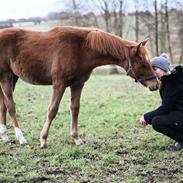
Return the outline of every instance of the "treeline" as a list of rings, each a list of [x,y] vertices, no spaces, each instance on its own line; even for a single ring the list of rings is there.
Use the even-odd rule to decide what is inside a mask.
[[[80,0],[71,0],[67,2],[67,12],[62,12],[57,14],[57,19],[60,15],[60,24],[63,25],[64,24],[80,26],[93,26],[98,27],[127,39],[131,39],[138,42],[146,37],[150,37],[149,48],[152,56],[158,55],[164,52],[168,53],[173,63],[183,63],[183,6],[183,1],[181,0],[115,0],[97,0],[99,1],[91,0],[82,1]],[[49,14],[48,18],[53,18],[53,14]],[[64,21],[67,17],[70,21]],[[90,13],[87,12],[91,9]]]
[[[5,26],[10,26],[15,23],[28,22],[34,22],[36,25],[49,20],[53,21],[57,19],[58,25],[81,26],[91,27],[91,26],[100,28],[106,31],[111,32],[123,38],[133,40],[138,42],[142,40],[146,37],[149,37],[150,40],[148,45],[151,55],[152,56],[159,55],[164,52],[168,53],[173,63],[178,64],[183,64],[183,0],[88,0],[84,1],[80,0],[65,0],[65,9],[63,9],[59,12],[52,12],[47,15],[47,17],[33,17],[26,19],[22,19],[24,18],[18,20],[10,19],[6,21],[9,24]],[[60,2],[60,6],[63,6],[64,0],[57,0]],[[0,22],[2,26],[4,22]]]

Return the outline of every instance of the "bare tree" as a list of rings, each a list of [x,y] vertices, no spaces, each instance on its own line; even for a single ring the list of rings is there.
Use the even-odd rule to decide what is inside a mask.
[[[183,14],[183,2],[181,1],[177,1],[177,21],[178,29],[179,43],[181,51],[180,52],[180,57],[178,62],[179,64],[183,64],[183,18],[182,20]]]
[[[168,51],[166,49],[166,27],[165,12],[165,4],[163,0],[161,0],[161,4],[160,15],[160,24],[161,22],[160,27],[161,25],[160,34],[160,49],[161,53]]]
[[[159,35],[158,24],[159,26],[158,17],[158,11],[157,4],[157,0],[154,0],[154,4],[155,18],[155,43],[156,51],[156,55],[159,55],[159,43],[158,39]]]
[[[140,41],[139,40],[139,22],[140,24],[139,19],[139,13],[138,9],[139,5],[139,0],[135,0],[135,32],[136,42]]]
[[[79,25],[79,22],[78,24],[80,15],[78,8],[78,7],[75,0],[72,0],[72,4],[74,16],[74,23],[75,25]]]
[[[112,5],[112,14],[114,17],[114,21],[112,23],[113,26],[112,26],[114,29],[114,33],[117,35],[119,35],[119,30],[118,29],[119,25],[117,24],[119,24],[118,11],[118,1],[114,1],[114,3]]]
[[[103,16],[104,18],[105,25],[105,29],[107,32],[111,32],[111,14],[110,10],[111,6],[111,0],[98,0],[98,2],[97,4],[95,0],[92,0],[92,1],[99,10]]]
[[[119,11],[119,36],[123,37],[123,21],[124,23],[123,18],[123,8],[124,0],[119,0],[119,5],[120,3],[119,8],[120,6]]]
[[[165,0],[165,12],[166,26],[167,38],[168,44],[168,48],[171,60],[173,63],[173,57],[171,45],[170,36],[170,31],[169,24],[170,24],[169,20],[168,5],[168,0]]]
[[[142,28],[143,26],[143,30],[144,28],[146,32],[146,35],[148,35],[150,39],[150,46],[151,54],[154,55],[155,55],[154,46],[155,45],[153,39],[154,41],[154,17],[153,13],[147,10],[144,12],[139,12],[139,21],[140,19],[139,23]],[[142,32],[142,29],[140,29],[139,32]]]
[[[112,7],[111,12],[112,10],[111,17],[113,14],[114,21],[112,23],[113,26],[112,26],[114,29],[114,33],[117,35],[119,35],[119,31],[118,27],[119,29],[119,25],[118,10],[118,1],[113,1],[112,5],[111,3],[111,9]],[[113,65],[111,65],[111,67],[109,71],[110,74],[118,74],[117,66]],[[112,27],[111,30],[112,31],[113,31]]]
[[[125,23],[123,18],[124,16],[123,10],[124,0],[114,0],[112,1],[111,2],[111,10],[112,12],[111,17],[112,15],[111,19],[113,20],[114,18],[114,21],[112,21],[112,25],[114,25],[111,27],[114,28],[114,32],[113,29],[110,30],[113,31],[115,34],[121,36],[119,37],[123,37],[123,31],[124,23]]]

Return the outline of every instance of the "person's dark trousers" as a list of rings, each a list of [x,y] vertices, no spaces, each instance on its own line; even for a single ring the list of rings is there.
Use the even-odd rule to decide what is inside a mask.
[[[156,131],[161,133],[169,137],[177,142],[182,143],[183,145],[183,114],[180,112],[172,112],[166,115],[161,115],[157,116],[152,119],[152,126]]]

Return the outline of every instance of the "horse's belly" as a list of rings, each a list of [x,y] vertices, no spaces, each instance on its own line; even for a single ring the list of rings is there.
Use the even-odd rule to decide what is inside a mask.
[[[29,76],[25,77],[27,76],[19,76],[22,80],[31,84],[36,85],[51,85],[52,83],[52,81],[48,79],[42,79],[44,78],[40,79],[39,80],[36,76],[36,78],[32,77],[27,77]]]
[[[52,80],[50,74],[49,76],[49,72],[48,72],[44,69],[43,68],[41,69],[38,67],[25,67],[15,64],[11,64],[11,68],[15,75],[16,75],[20,78],[26,82],[36,85],[50,85],[52,84]]]

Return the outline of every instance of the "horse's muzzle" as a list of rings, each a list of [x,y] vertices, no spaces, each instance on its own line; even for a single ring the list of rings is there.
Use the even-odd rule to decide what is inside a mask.
[[[160,81],[156,81],[158,82],[154,85],[148,86],[149,90],[151,91],[155,91],[159,89],[161,84]]]

